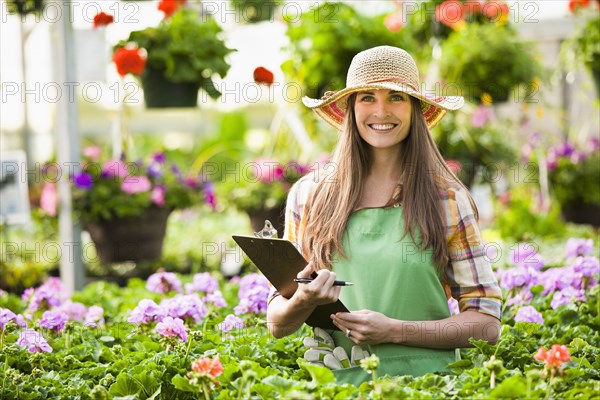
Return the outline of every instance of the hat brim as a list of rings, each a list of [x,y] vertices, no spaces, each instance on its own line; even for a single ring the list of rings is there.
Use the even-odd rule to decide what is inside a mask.
[[[341,131],[344,122],[348,96],[354,93],[371,89],[374,90],[386,89],[405,93],[414,97],[421,101],[421,108],[427,124],[430,129],[434,127],[443,117],[447,111],[459,110],[464,104],[464,98],[461,96],[438,96],[422,93],[403,83],[386,81],[388,82],[379,82],[356,87],[350,87],[334,92],[330,93],[321,99],[314,99],[304,96],[302,99],[303,104],[307,107],[314,110],[316,114],[336,129]]]

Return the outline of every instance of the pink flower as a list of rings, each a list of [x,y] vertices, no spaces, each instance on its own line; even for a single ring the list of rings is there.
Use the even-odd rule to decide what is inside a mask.
[[[88,158],[92,161],[96,162],[100,158],[102,151],[101,147],[97,146],[88,146],[83,149],[83,155]]]
[[[121,183],[120,187],[122,191],[129,194],[142,193],[149,191],[151,187],[151,184],[149,180],[146,176],[132,176],[127,178]]]
[[[178,318],[166,317],[156,325],[156,330],[160,335],[165,337],[169,336],[178,337],[181,342],[187,342],[187,332],[183,322],[184,321]]]
[[[160,271],[157,272],[148,277],[146,287],[147,290],[162,294],[165,294],[171,291],[181,292],[182,287],[180,279],[173,273],[158,270]]]
[[[57,212],[58,197],[55,183],[51,182],[46,182],[43,187],[40,200],[40,206],[48,215],[52,216],[56,216]]]
[[[264,183],[269,183],[275,181],[281,181],[283,178],[283,169],[280,163],[276,161],[264,158],[258,158],[253,164],[253,168],[254,176],[260,181]]]
[[[111,177],[126,178],[129,174],[128,167],[123,161],[117,160],[109,160],[103,163],[102,170],[102,177]]]
[[[472,126],[475,128],[480,128],[484,126],[488,121],[493,121],[495,117],[492,109],[489,106],[481,105],[476,108],[476,109],[472,116]]]
[[[104,308],[97,306],[90,306],[87,311],[85,316],[84,325],[90,327],[96,327],[100,324],[104,324]]]
[[[52,349],[47,342],[43,337],[42,334],[32,329],[26,329],[20,333],[19,337],[16,343],[17,345],[27,347],[29,352],[33,353],[38,352],[52,352]]]
[[[150,195],[150,198],[153,203],[162,208],[165,204],[165,187],[161,185],[156,185],[153,189]]]

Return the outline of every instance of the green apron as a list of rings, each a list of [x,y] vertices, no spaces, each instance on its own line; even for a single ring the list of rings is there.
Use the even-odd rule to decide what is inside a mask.
[[[338,279],[353,282],[354,286],[341,288],[340,299],[351,311],[366,309],[382,313],[390,318],[411,321],[440,320],[450,316],[446,295],[439,276],[433,264],[431,250],[420,251],[413,242],[409,234],[401,240],[404,223],[401,207],[388,208],[370,208],[357,211],[350,217],[343,241],[343,249],[348,259],[338,257],[334,260],[333,269]],[[456,350],[422,348],[391,344],[362,346],[372,354],[376,354],[381,362],[376,376],[412,375],[417,376],[432,372],[445,370],[445,366],[456,361]],[[372,378],[359,366],[333,371],[338,383],[351,383],[357,385]],[[343,346],[349,356],[354,342],[348,339],[343,331],[329,331],[337,346]]]

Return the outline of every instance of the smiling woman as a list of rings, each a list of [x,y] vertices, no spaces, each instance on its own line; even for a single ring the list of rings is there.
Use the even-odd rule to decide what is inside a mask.
[[[311,283],[301,285],[291,298],[285,298],[272,289],[268,311],[268,322],[275,337],[287,336],[298,329],[317,306],[341,300],[351,311],[330,315],[338,331],[315,330],[315,335],[331,344],[331,349],[318,348],[323,357],[316,357],[312,348],[304,357],[332,368],[338,381],[359,384],[371,377],[351,361],[365,357],[365,349],[381,358],[377,375],[418,375],[445,370],[455,359],[455,348],[470,347],[469,338],[496,342],[499,335],[502,295],[484,251],[477,223],[477,209],[468,191],[445,163],[429,131],[449,110],[459,109],[465,103],[462,97],[432,95],[421,92],[418,69],[412,57],[401,48],[380,46],[358,53],[349,67],[346,89],[329,92],[321,99],[303,99],[304,103],[341,132],[332,160],[334,173],[325,179],[300,179],[291,190],[288,198],[284,238],[294,242],[310,262],[297,278],[306,278],[318,273]],[[450,317],[447,300],[451,296],[458,300],[461,312]],[[342,288],[333,284],[336,279],[355,282],[353,288]]]

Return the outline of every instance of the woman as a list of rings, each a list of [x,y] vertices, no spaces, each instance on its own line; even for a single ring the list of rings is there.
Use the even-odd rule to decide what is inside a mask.
[[[318,177],[305,176],[290,191],[287,205],[285,238],[295,243],[310,262],[297,277],[308,278],[314,270],[319,274],[311,283],[301,284],[293,296],[287,300],[272,290],[267,315],[270,330],[275,337],[287,336],[299,329],[316,306],[341,300],[352,312],[332,315],[332,322],[340,329],[331,333],[337,347],[342,345],[349,355],[353,345],[360,345],[380,357],[379,374],[404,374],[417,375],[444,370],[446,365],[455,361],[455,348],[470,346],[470,337],[496,343],[500,332],[501,292],[484,252],[477,223],[477,209],[468,191],[446,165],[433,140],[429,130],[450,110],[459,109],[465,103],[461,96],[440,97],[421,93],[417,65],[407,52],[396,47],[382,46],[363,51],[355,56],[348,72],[346,88],[317,100],[305,98],[303,103],[342,132],[330,165]],[[333,371],[339,381],[358,384],[369,377],[358,367]],[[461,314],[450,316],[446,300],[450,295],[459,301]],[[351,281],[354,287],[332,286],[335,279]]]

